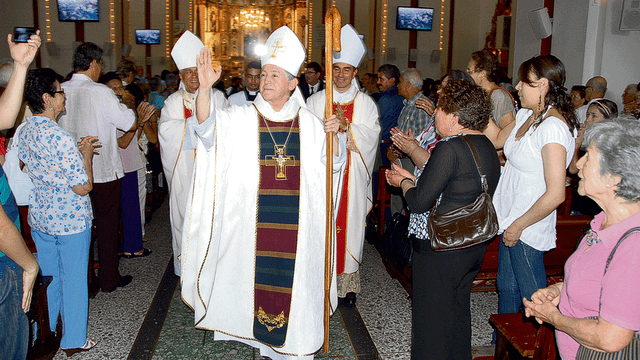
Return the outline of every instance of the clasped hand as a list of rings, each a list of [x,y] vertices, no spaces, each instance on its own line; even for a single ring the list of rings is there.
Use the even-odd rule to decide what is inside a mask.
[[[346,131],[348,124],[343,120],[340,119],[334,114],[328,118],[324,119],[324,124],[325,122],[324,129],[326,133],[327,133],[331,132],[335,134],[340,130]]]
[[[531,301],[530,301],[523,297],[523,304],[525,308],[525,316],[529,317],[534,316],[537,322],[541,324],[545,322],[549,323],[553,325],[552,318],[554,315],[559,314],[558,306],[560,298],[560,290],[555,284],[546,288],[537,290],[531,297]]]

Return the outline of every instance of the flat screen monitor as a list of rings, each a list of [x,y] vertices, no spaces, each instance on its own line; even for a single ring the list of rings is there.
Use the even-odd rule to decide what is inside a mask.
[[[135,29],[136,39],[136,44],[155,45],[160,43],[160,29]]]
[[[99,17],[98,0],[57,0],[59,20],[62,21],[73,21],[78,22],[99,21]]]
[[[410,7],[398,6],[397,9],[397,14],[396,29],[401,30],[421,30],[430,31],[432,30],[434,10],[433,8]]]

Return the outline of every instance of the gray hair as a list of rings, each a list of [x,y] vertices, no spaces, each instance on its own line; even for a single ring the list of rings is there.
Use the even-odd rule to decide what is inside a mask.
[[[419,70],[418,70],[414,68],[409,68],[402,71],[401,75],[407,83],[409,83],[413,88],[417,90],[421,90],[423,86],[423,81],[420,74]]]
[[[0,59],[0,87],[5,87],[7,86],[13,70],[13,60],[10,58],[3,58],[5,59]]]
[[[628,115],[623,115],[616,118],[591,124],[586,129],[583,136],[582,149],[592,145],[599,151],[600,171],[601,176],[611,175],[620,177],[621,181],[617,186],[616,195],[630,202],[640,201],[640,160],[640,121]]]

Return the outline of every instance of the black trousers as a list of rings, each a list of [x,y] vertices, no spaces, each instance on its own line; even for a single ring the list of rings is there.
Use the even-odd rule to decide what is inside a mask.
[[[446,360],[471,360],[471,331],[470,294],[473,281],[481,266],[488,243],[481,244],[465,249],[440,252],[433,251],[428,240],[415,240],[412,270],[413,300],[412,333],[412,359],[419,360],[423,359]]]
[[[98,275],[101,289],[107,292],[113,290],[116,286],[120,278],[120,274],[118,268],[119,264],[118,247],[119,237],[118,210],[120,202],[121,184],[119,178],[117,180],[105,183],[93,183],[93,189],[90,193],[94,215],[94,223],[96,227],[96,236],[98,247],[98,257],[100,265]]]

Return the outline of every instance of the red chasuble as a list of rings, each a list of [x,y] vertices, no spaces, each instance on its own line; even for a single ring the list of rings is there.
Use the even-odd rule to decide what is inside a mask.
[[[336,249],[337,253],[336,258],[336,266],[337,274],[340,275],[344,273],[347,241],[348,210],[349,190],[349,179],[351,160],[350,152],[347,148],[347,160],[344,173],[344,177],[341,180],[343,183],[336,223],[337,230]],[[343,117],[346,122],[350,124],[352,120],[354,108],[354,104],[352,100],[350,103],[340,105],[334,103],[333,108],[334,114],[339,117]]]

